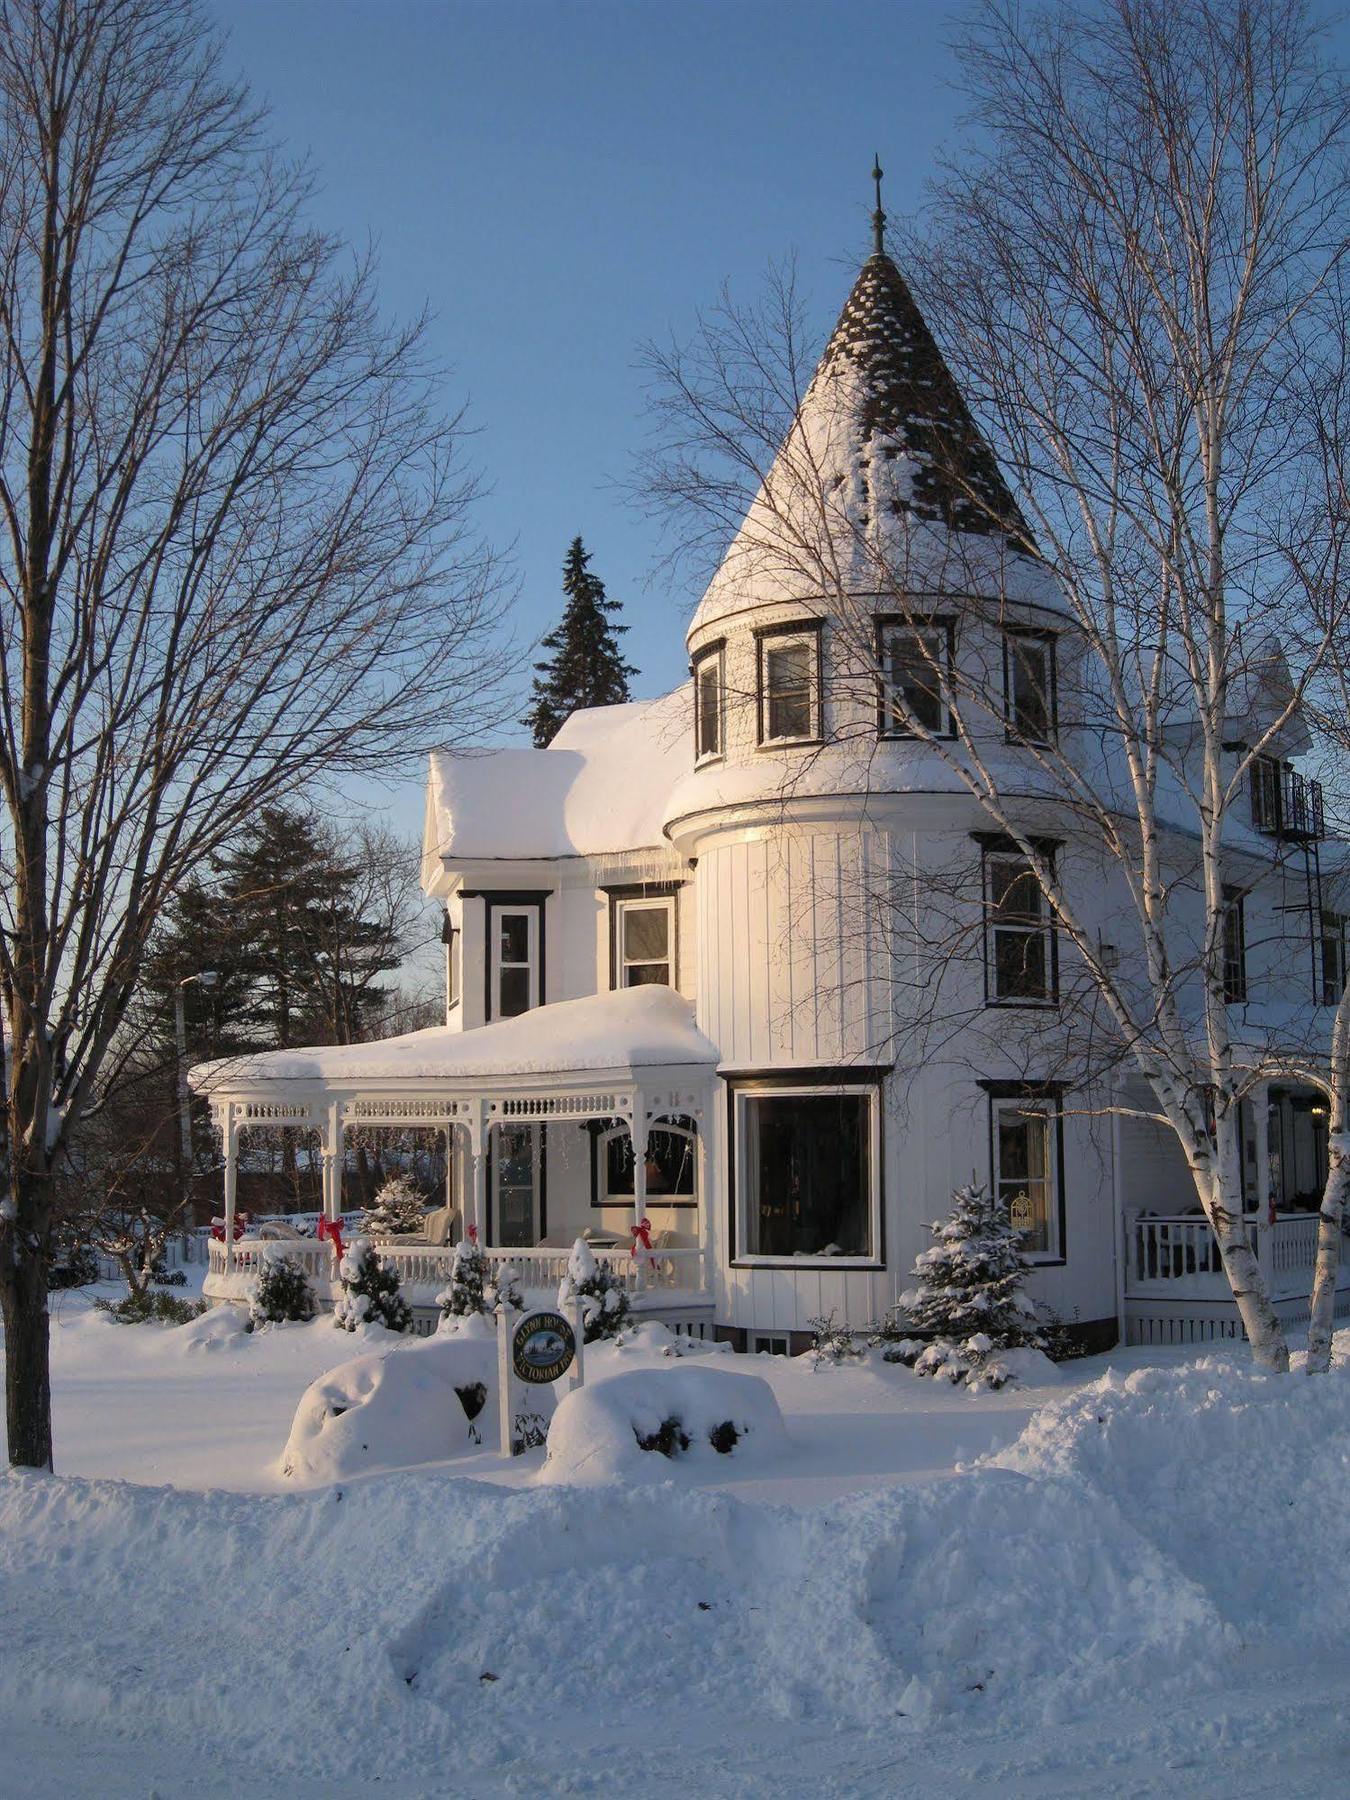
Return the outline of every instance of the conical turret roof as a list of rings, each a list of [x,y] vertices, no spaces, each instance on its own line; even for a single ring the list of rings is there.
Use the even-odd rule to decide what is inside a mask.
[[[813,391],[842,379],[849,387],[858,450],[865,452],[875,439],[884,440],[884,454],[892,459],[903,453],[913,464],[911,479],[892,501],[917,517],[960,531],[1004,536],[1016,549],[1030,546],[1031,535],[902,274],[890,256],[881,251],[865,261],[829,341],[812,384]]]
[[[841,582],[851,592],[982,593],[1062,611],[1062,601],[1035,555],[1032,536],[903,276],[890,256],[879,250],[863,264],[783,445],[696,612],[690,637],[747,606],[828,602]]]

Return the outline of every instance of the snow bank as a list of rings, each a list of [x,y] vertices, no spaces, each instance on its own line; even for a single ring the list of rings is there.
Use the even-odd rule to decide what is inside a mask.
[[[282,1458],[282,1471],[289,1480],[304,1484],[342,1481],[361,1474],[405,1468],[465,1455],[499,1445],[496,1332],[485,1320],[464,1320],[457,1331],[418,1342],[396,1341],[391,1349],[346,1361],[315,1380],[301,1398]],[[552,1412],[552,1389],[540,1388],[537,1410],[547,1417]]]
[[[679,1367],[626,1372],[572,1391],[560,1402],[549,1432],[547,1460],[540,1479],[551,1482],[592,1484],[615,1480],[664,1481],[678,1467],[696,1475],[725,1456],[761,1463],[785,1452],[789,1446],[779,1407],[770,1386],[758,1376],[733,1374],[719,1368]]]
[[[1246,1753],[1247,1699],[1283,1668],[1338,1677],[1350,1644],[1350,1597],[1337,1573],[1350,1553],[1350,1372],[1281,1381],[1214,1359],[1112,1376],[1050,1401],[1009,1449],[945,1480],[878,1490],[798,1511],[675,1482],[507,1487],[409,1472],[316,1491],[266,1495],[198,1494],[43,1476],[0,1476],[0,1605],[10,1654],[0,1654],[0,1717],[153,1739],[166,1761],[229,1769],[238,1792],[351,1791],[377,1783],[401,1791],[546,1792],[621,1766],[626,1792],[950,1793],[948,1780],[906,1781],[911,1757],[973,1756],[982,1793],[1238,1792],[1215,1768]],[[622,1385],[703,1374],[756,1387],[695,1358],[654,1372],[632,1369],[585,1390],[586,1404],[633,1431]],[[358,1361],[373,1381],[400,1383],[475,1342],[465,1331]],[[1343,1731],[1334,1705],[1322,1730],[1340,1774],[1300,1788],[1247,1781],[1241,1791],[1331,1793],[1344,1788]],[[1155,1757],[1112,1771],[1110,1733],[1126,1709]],[[1199,1720],[1205,1694],[1229,1696],[1216,1737]],[[1012,1779],[1008,1734],[1036,1747]],[[1047,1732],[1062,1726],[1057,1763],[1037,1763]],[[784,1758],[754,1786],[776,1743]],[[1097,1758],[1086,1780],[1073,1757]]]

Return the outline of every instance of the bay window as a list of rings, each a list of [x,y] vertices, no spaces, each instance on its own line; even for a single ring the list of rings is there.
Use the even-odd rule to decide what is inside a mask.
[[[735,1088],[737,1242],[740,1259],[880,1261],[880,1091],[878,1086],[755,1084]]]
[[[616,987],[626,987],[654,984],[674,986],[675,900],[670,897],[653,900],[637,899],[617,901],[616,906]]]

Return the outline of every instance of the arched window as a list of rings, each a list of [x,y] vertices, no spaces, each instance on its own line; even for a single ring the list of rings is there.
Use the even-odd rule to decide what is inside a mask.
[[[693,1119],[681,1116],[656,1122],[649,1131],[646,1165],[646,1189],[648,1198],[654,1206],[696,1206],[695,1166],[696,1160],[696,1127]],[[630,1205],[634,1197],[632,1141],[626,1126],[615,1122],[596,1133],[592,1165],[592,1205]]]

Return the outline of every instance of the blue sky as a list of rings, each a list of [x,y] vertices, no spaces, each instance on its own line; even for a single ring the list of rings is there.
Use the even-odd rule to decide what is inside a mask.
[[[646,432],[637,347],[649,338],[686,334],[725,281],[752,298],[770,262],[795,252],[801,287],[826,330],[869,246],[870,159],[880,151],[889,213],[916,208],[939,146],[956,130],[961,110],[948,43],[953,9],[921,0],[775,0],[495,0],[216,0],[215,11],[230,33],[229,57],[271,105],[276,131],[292,151],[310,154],[322,183],[314,220],[356,242],[377,241],[386,309],[401,315],[432,305],[432,344],[479,429],[472,454],[491,490],[481,524],[498,545],[514,541],[522,583],[518,625],[530,638],[549,628],[560,608],[560,566],[568,540],[580,531],[612,596],[623,601],[638,696],[664,691],[684,675],[683,628],[698,596],[651,584],[655,531],[615,492]],[[371,800],[403,831],[420,829],[420,785],[416,777]]]

